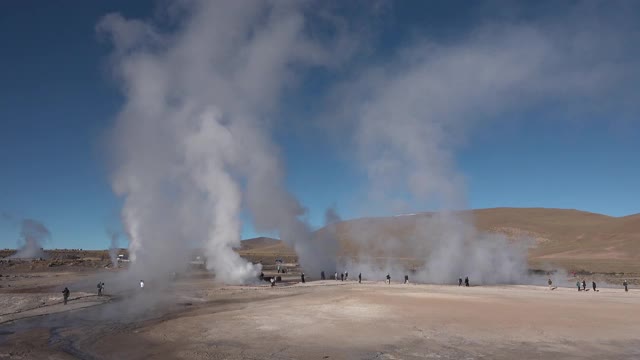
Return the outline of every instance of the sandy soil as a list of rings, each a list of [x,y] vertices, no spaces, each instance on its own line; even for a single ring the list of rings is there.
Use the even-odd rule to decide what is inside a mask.
[[[58,293],[0,294],[3,311],[0,317],[0,359],[265,359],[539,359],[543,358],[566,359],[621,359],[640,358],[640,291],[633,289],[627,293],[620,289],[602,289],[598,292],[579,292],[572,288],[549,289],[545,287],[521,286],[466,287],[426,285],[318,281],[271,288],[267,285],[214,287],[209,279],[192,278],[179,280],[168,289],[132,289],[100,298],[90,293],[76,292],[68,306],[61,305]]]

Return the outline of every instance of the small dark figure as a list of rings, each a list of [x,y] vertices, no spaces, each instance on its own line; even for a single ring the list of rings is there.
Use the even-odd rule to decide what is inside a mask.
[[[582,283],[583,291],[586,291],[586,282],[584,279]]]
[[[305,275],[303,272],[301,275],[301,282],[304,283],[305,283]]]
[[[272,287],[276,286],[275,285],[275,278],[273,277],[272,276],[270,280],[271,286]]]
[[[387,274],[386,277],[386,281],[389,285],[391,280],[390,274]]]
[[[104,288],[104,284],[105,283],[99,282],[97,286],[98,290],[98,296],[102,296],[102,293]]]
[[[592,287],[594,292],[598,291],[596,289],[596,283],[594,282],[592,282]]]
[[[552,281],[549,277],[548,281],[548,285],[550,290],[552,287]]]
[[[461,286],[463,281],[462,278],[459,278],[459,286]]]
[[[470,286],[468,276],[466,276],[464,282],[465,282],[465,286],[468,287]]]
[[[359,273],[358,278],[358,282],[361,283],[361,278],[362,280],[361,273]]]
[[[345,271],[345,280],[349,281],[348,280],[348,272]]]
[[[344,273],[341,273],[340,278],[341,276],[341,281],[344,281]]]
[[[626,293],[627,291],[628,293],[628,284],[626,280],[624,280],[623,285]]]
[[[409,280],[409,279],[408,275],[405,275],[404,278],[404,284],[408,284]]]
[[[580,282],[578,281],[577,280],[576,284],[578,291],[581,291]]]
[[[323,271],[321,271],[321,280],[325,280],[325,272]]]
[[[70,293],[69,289],[66,286],[62,292],[63,294],[63,301],[66,306]]]
[[[259,277],[260,281],[264,281],[264,274],[265,273],[261,272]]]

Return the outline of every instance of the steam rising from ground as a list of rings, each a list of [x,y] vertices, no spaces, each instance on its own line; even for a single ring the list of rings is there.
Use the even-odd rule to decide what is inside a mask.
[[[51,234],[45,225],[34,219],[23,219],[20,223],[20,241],[22,244],[15,255],[11,256],[11,258],[36,258],[45,257],[43,249],[43,244],[47,241],[51,239]]]
[[[190,1],[173,3],[157,21],[127,20],[117,13],[105,16],[96,29],[111,39],[114,46],[112,63],[126,99],[112,134],[114,154],[113,189],[126,200],[123,211],[134,270],[144,277],[180,270],[193,248],[204,247],[208,267],[226,283],[240,283],[256,277],[261,267],[247,263],[232,250],[239,245],[243,210],[258,232],[275,232],[295,250],[306,272],[333,271],[336,263],[338,214],[327,212],[326,230],[315,236],[302,217],[306,210],[285,188],[284,168],[270,134],[284,88],[292,88],[310,65],[329,69],[353,56],[351,33],[336,25],[329,41],[312,37],[314,23],[303,2]],[[545,21],[484,23],[462,35],[443,41],[420,39],[384,56],[377,66],[356,66],[347,83],[334,91],[341,112],[331,117],[341,120],[358,157],[354,162],[366,172],[370,187],[362,208],[387,215],[410,210],[438,210],[440,214],[420,220],[410,236],[383,239],[364,228],[351,228],[348,236],[364,249],[379,246],[389,252],[400,245],[425,262],[416,273],[420,280],[445,283],[467,275],[482,283],[521,282],[526,271],[526,242],[515,245],[498,235],[479,234],[471,218],[456,211],[467,207],[464,178],[455,167],[455,155],[472,131],[498,118],[522,117],[528,108],[559,100],[567,104],[582,104],[605,93],[625,95],[621,80],[638,79],[638,70],[625,61],[626,42],[617,40],[630,35],[622,18],[581,4],[563,16]],[[376,269],[383,273],[400,266],[391,262],[381,266],[362,254],[356,263],[349,259],[346,267]],[[332,27],[337,16],[319,11]]]
[[[108,229],[107,232],[110,241],[109,254],[111,263],[113,267],[117,267],[118,265],[118,243],[120,235],[118,232],[112,229]]]
[[[130,242],[129,248],[134,272],[146,278],[178,270],[184,265],[192,249],[202,246],[208,259],[207,265],[221,282],[240,283],[257,277],[261,267],[242,260],[232,249],[240,245],[241,212],[245,207],[257,231],[275,231],[297,251],[303,264],[314,264],[318,258],[309,226],[299,218],[305,210],[283,187],[284,176],[277,149],[269,139],[270,119],[273,115],[282,89],[295,83],[299,71],[310,65],[331,65],[336,61],[334,44],[321,44],[308,36],[305,30],[308,26],[300,4],[295,2],[205,1],[173,3],[164,14],[166,22],[128,20],[117,14],[106,15],[97,27],[98,32],[109,37],[114,45],[112,62],[126,99],[112,134],[114,154],[113,190],[125,198],[123,215]]]
[[[456,283],[457,279],[469,276],[473,284],[522,283],[528,281],[526,251],[530,243],[523,238],[513,242],[498,234],[487,234],[476,231],[465,214],[434,213],[409,216],[403,219],[384,220],[393,230],[385,232],[385,224],[376,225],[376,220],[358,220],[351,224],[346,232],[358,249],[353,256],[345,258],[343,265],[350,272],[356,274],[360,272],[368,279],[382,280],[388,272],[395,281],[400,281],[406,275],[410,275],[411,281],[444,284]]]
[[[451,282],[467,275],[481,283],[526,282],[526,240],[515,246],[499,235],[479,234],[474,227],[472,219],[455,211],[467,207],[463,176],[455,168],[455,154],[471,131],[500,118],[527,116],[526,109],[534,105],[550,104],[559,99],[566,104],[580,104],[578,110],[600,110],[611,104],[593,101],[601,106],[595,109],[584,105],[585,99],[599,99],[602,95],[615,92],[625,99],[625,76],[638,77],[638,72],[624,60],[625,45],[618,39],[627,37],[625,17],[580,4],[558,21],[484,24],[452,42],[441,42],[422,39],[398,51],[391,61],[363,70],[357,80],[346,85],[341,94],[344,119],[355,119],[355,142],[359,161],[368,175],[370,186],[366,206],[384,214],[412,211],[439,210],[441,215],[420,220],[412,234],[401,239],[387,238],[375,243],[379,235],[357,227],[351,228],[347,236],[365,250],[380,245],[390,250],[396,246],[404,246],[408,253],[426,262],[416,273],[419,280],[442,283]],[[359,267],[378,274],[380,280],[387,271],[401,272],[394,263],[381,264],[361,257],[359,261],[345,265],[355,271]]]

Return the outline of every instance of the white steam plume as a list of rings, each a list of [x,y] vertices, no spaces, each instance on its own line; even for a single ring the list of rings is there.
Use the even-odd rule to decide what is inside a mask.
[[[23,219],[20,223],[20,243],[22,243],[16,254],[13,255],[9,258],[37,258],[44,257],[43,244],[47,241],[51,239],[51,234],[45,225],[38,221],[33,219]]]
[[[484,283],[522,281],[526,268],[526,246],[511,246],[503,236],[479,234],[474,228],[472,219],[455,211],[466,207],[464,180],[455,168],[455,153],[472,130],[497,118],[517,117],[530,106],[563,102],[568,105],[578,104],[587,111],[600,110],[612,104],[594,100],[585,106],[585,99],[598,100],[605,93],[609,99],[613,93],[629,100],[625,90],[631,79],[638,79],[638,70],[623,56],[626,46],[618,37],[637,40],[637,35],[628,35],[618,16],[602,20],[597,10],[589,14],[581,10],[555,22],[486,24],[451,42],[424,41],[415,43],[398,52],[390,63],[364,70],[354,85],[347,85],[341,93],[348,118],[356,119],[355,143],[371,184],[368,205],[385,212],[436,209],[442,211],[440,215],[419,221],[412,237],[403,237],[403,243],[411,253],[426,261],[418,273],[422,280],[437,282],[453,282],[467,275]],[[349,237],[365,247],[370,246],[375,237],[360,229],[351,229]],[[371,262],[362,261],[349,265],[355,273],[358,266],[377,268],[383,274],[393,266],[388,264],[371,266]],[[397,240],[390,237],[383,240],[390,247],[398,246]]]
[[[119,14],[106,15],[97,27],[98,32],[109,36],[114,45],[112,61],[126,99],[112,135],[114,153],[113,190],[125,198],[123,215],[130,240],[129,248],[134,268],[145,277],[174,270],[186,263],[190,249],[204,244],[209,268],[215,271],[217,280],[229,283],[241,283],[256,277],[260,269],[240,258],[231,248],[239,246],[241,225],[239,215],[245,204],[257,229],[275,231],[298,251],[303,265],[316,259],[308,225],[299,219],[304,210],[283,187],[283,169],[276,150],[269,138],[269,117],[273,115],[283,88],[294,84],[297,79],[294,70],[310,65],[334,65],[338,57],[334,56],[346,43],[320,44],[305,33],[307,25],[301,6],[298,2],[206,1],[171,2],[166,15],[168,22],[149,22],[125,19]]]
[[[117,268],[118,266],[118,242],[120,235],[118,232],[112,229],[107,229],[107,234],[109,238],[110,242],[109,253],[111,263],[113,267]]]

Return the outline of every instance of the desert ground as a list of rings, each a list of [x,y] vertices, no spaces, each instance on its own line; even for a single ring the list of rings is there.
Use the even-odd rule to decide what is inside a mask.
[[[260,238],[247,241],[237,251],[248,260],[263,263],[265,276],[283,276],[275,287],[257,280],[254,284],[242,286],[221,285],[197,264],[175,277],[147,283],[143,290],[136,279],[127,276],[126,262],[115,268],[110,263],[108,251],[49,250],[45,259],[18,260],[6,258],[15,251],[0,251],[0,359],[515,359],[640,359],[640,241],[640,216],[616,218],[570,210],[510,209],[477,210],[475,226],[484,231],[501,232],[512,237],[523,234],[535,239],[537,246],[529,250],[529,266],[537,280],[528,285],[479,286],[471,280],[471,286],[416,284],[402,284],[402,279],[392,279],[392,285],[363,273],[363,284],[353,280],[357,273],[352,273],[348,281],[318,280],[316,274],[307,274],[307,282],[302,284],[295,254],[277,239]],[[364,219],[338,224],[343,256],[349,256],[348,228],[364,223],[382,235],[410,230],[414,216],[395,219]],[[276,274],[275,261],[278,257],[287,263],[287,274]],[[66,286],[72,291],[68,305],[62,304],[62,290]],[[553,274],[556,288],[547,287],[547,271],[562,270]],[[96,284],[100,281],[107,283],[104,296],[96,296]],[[588,291],[578,291],[572,283],[585,278]],[[626,293],[621,285],[623,279],[629,280],[630,290]],[[590,289],[592,279],[600,285],[597,293]]]
[[[0,323],[0,359],[384,359],[543,359],[627,359],[640,357],[640,290],[633,288],[627,293],[621,287],[601,288],[598,292],[577,290],[571,287],[559,287],[552,290],[545,286],[475,286],[403,284],[393,279],[391,286],[375,279],[359,282],[329,280],[300,282],[298,276],[292,273],[285,275],[283,281],[272,287],[265,282],[249,286],[216,286],[211,276],[200,270],[194,270],[173,281],[161,284],[149,284],[142,290],[135,283],[128,287],[110,291],[108,279],[104,296],[98,297],[93,289],[96,279],[107,279],[115,273],[104,270],[95,272],[71,272],[34,274],[29,278],[16,278],[14,290],[2,289]],[[72,291],[69,303],[63,306],[60,289],[66,282]]]

